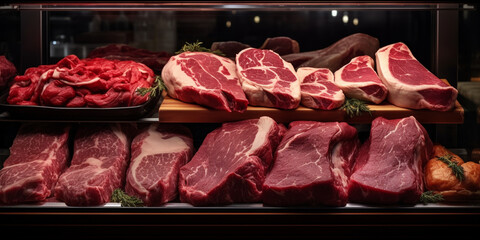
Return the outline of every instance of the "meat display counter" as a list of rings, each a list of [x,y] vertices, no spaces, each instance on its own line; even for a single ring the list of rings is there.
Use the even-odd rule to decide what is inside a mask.
[[[17,75],[22,75],[28,68],[57,63],[71,54],[83,59],[106,53],[103,57],[114,58],[123,53],[121,60],[140,61],[151,68],[158,76],[171,56],[175,56],[185,43],[201,42],[206,49],[218,42],[235,42],[249,47],[264,48],[268,38],[287,36],[297,44],[297,53],[310,53],[328,48],[341,39],[357,33],[363,33],[377,38],[381,47],[398,42],[408,45],[416,59],[436,76],[455,88],[480,74],[475,64],[480,52],[478,42],[480,31],[475,27],[480,15],[479,6],[472,2],[388,1],[356,2],[351,1],[221,2],[214,1],[196,2],[140,2],[136,1],[82,2],[11,2],[0,7],[0,21],[9,22],[8,26],[0,38],[0,55],[4,55],[17,67]],[[213,238],[217,236],[236,238],[271,236],[282,238],[315,238],[319,237],[352,238],[387,236],[401,238],[416,236],[471,237],[480,225],[480,206],[477,201],[463,201],[459,203],[371,204],[348,203],[342,207],[320,206],[269,206],[258,202],[196,207],[177,198],[160,206],[138,207],[122,207],[120,203],[110,202],[96,206],[82,207],[68,206],[52,197],[41,203],[0,205],[0,231],[23,237],[65,238],[69,237],[90,238],[119,237],[139,238],[146,236]],[[249,105],[243,113],[217,110],[194,103],[186,103],[170,96],[166,92],[141,107],[118,109],[66,109],[62,107],[12,105],[7,102],[9,86],[0,90],[0,159],[2,163],[8,158],[13,141],[23,123],[41,123],[70,124],[75,128],[83,124],[127,123],[136,125],[178,123],[187,126],[192,132],[194,149],[199,149],[207,134],[225,123],[258,118],[267,116],[286,126],[293,121],[345,122],[355,127],[362,142],[366,140],[373,120],[379,117],[393,119],[414,116],[423,126],[433,142],[444,146],[467,162],[477,162],[475,151],[480,149],[477,106],[473,105],[460,94],[451,111],[437,111],[398,107],[386,101],[379,104],[368,104],[370,112],[351,117],[343,109],[327,110],[315,110],[301,106],[293,110]],[[125,54],[127,50],[135,49],[132,54]]]

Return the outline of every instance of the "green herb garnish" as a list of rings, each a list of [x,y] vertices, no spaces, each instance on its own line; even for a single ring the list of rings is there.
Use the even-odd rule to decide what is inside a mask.
[[[442,195],[434,192],[435,191],[427,191],[423,193],[422,194],[420,197],[420,202],[425,203],[423,204],[431,203],[435,203],[443,201],[444,199]]]
[[[152,87],[146,88],[139,88],[135,91],[142,96],[144,96],[149,93],[151,98],[155,97],[157,93],[160,94],[166,87],[163,81],[160,76],[157,75],[155,78],[154,85],[153,83]]]
[[[221,56],[225,56],[225,54],[224,54],[219,50],[212,51],[211,49],[206,48],[200,45],[204,43],[197,40],[195,43],[190,43],[186,42],[185,44],[179,51],[175,52],[175,54],[179,54],[185,52],[207,52],[215,54]]]
[[[439,157],[437,155],[436,158],[444,163],[448,165],[448,167],[452,169],[452,172],[456,177],[459,181],[463,181],[465,177],[464,174],[464,170],[462,166],[457,165],[457,163],[458,162],[450,160],[454,157],[453,156],[449,154],[447,155]]]
[[[121,206],[124,207],[142,207],[143,205],[143,201],[136,197],[127,195],[123,190],[117,188],[113,191],[111,199],[112,202],[116,202],[121,203]]]
[[[368,112],[372,117],[371,111],[368,106],[364,101],[358,99],[352,98],[347,98],[344,103],[340,109],[342,109],[346,111],[347,115],[351,118],[356,117],[354,116],[359,116],[364,112]]]

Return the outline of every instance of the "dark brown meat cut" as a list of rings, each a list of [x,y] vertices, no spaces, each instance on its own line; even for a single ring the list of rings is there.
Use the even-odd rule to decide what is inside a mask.
[[[16,68],[14,64],[7,59],[6,58],[5,56],[0,56],[0,90],[1,90],[6,86],[7,86],[10,80],[15,76],[16,72]]]
[[[379,43],[378,39],[366,34],[360,33],[356,33],[343,38],[326,48],[314,51],[295,53],[281,56],[283,59],[291,63],[295,68],[302,67],[328,68],[333,72],[334,72],[349,62],[353,58],[357,56],[367,55],[375,59],[375,54],[379,47]]]
[[[288,37],[282,36],[278,36],[280,37],[267,38],[260,48],[261,49],[266,49],[271,50],[275,52],[280,55],[285,55],[295,53],[299,53],[300,51],[299,45],[297,41]]]

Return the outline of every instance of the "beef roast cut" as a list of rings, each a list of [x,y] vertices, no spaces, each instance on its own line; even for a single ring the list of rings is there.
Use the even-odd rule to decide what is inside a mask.
[[[66,167],[69,156],[68,142],[70,127],[64,124],[38,123],[24,123],[21,126],[10,148],[10,155],[3,164],[3,169],[0,170],[0,203],[5,204],[15,204],[29,202],[36,202],[43,201],[50,196],[57,181],[59,176]]]
[[[127,194],[139,197],[148,206],[157,206],[163,204],[176,198],[178,192],[177,187],[179,169],[189,161],[193,154],[193,143],[192,136],[189,129],[183,126],[175,124],[151,124],[145,128],[132,140],[131,149],[131,159],[129,167],[127,171],[125,190]]]
[[[195,103],[216,109],[232,112],[243,112],[246,110],[248,103],[237,76],[235,63],[231,60],[211,53],[201,52],[185,52],[175,56],[172,56],[162,71],[162,78],[167,88],[169,96],[185,102]]]
[[[238,76],[242,84],[242,88],[246,95],[250,105],[270,107],[285,109],[294,109],[298,107],[301,99],[300,90],[300,82],[292,65],[284,60],[276,53],[270,50],[264,50],[252,48],[248,48],[243,50],[237,55],[236,59]]]
[[[57,200],[61,201],[70,206],[91,206],[100,205],[109,202],[114,189],[118,188],[122,188],[125,180],[125,175],[130,155],[130,141],[121,124],[84,124],[79,127],[75,136],[74,143],[74,152],[70,167],[61,175],[55,188],[55,196]]]
[[[222,205],[233,203],[242,203],[257,202],[261,201],[262,187],[266,172],[273,158],[273,153],[281,138],[279,125],[272,119],[268,117],[261,117],[257,119],[253,119],[236,122],[226,123],[208,134],[199,149],[190,162],[185,165],[180,169],[179,188],[181,201],[189,203],[195,206]]]
[[[380,79],[374,69],[374,59],[367,55],[363,55],[354,58],[347,64],[335,72],[335,82],[343,91],[347,97],[354,98],[377,104],[381,103],[387,97],[388,91],[386,86]]]
[[[380,117],[376,118],[372,123],[369,139],[360,147],[348,188],[349,200],[352,202],[374,204],[413,204],[418,202],[420,197],[424,190],[423,173],[423,166],[430,157],[432,150],[432,143],[427,133],[421,124],[412,116],[406,118],[390,120]]]
[[[384,47],[378,50],[376,54],[377,72],[381,79],[387,87],[389,92],[388,97],[388,101],[397,106],[414,109],[428,109],[438,111],[444,111],[451,110],[454,106],[458,92],[455,88],[447,84],[434,75],[417,60],[407,46],[403,43],[396,43]]]
[[[329,110],[341,107],[345,100],[345,96],[343,92],[334,82],[334,75],[328,68],[317,68],[303,67],[297,69],[297,75],[301,83],[301,102],[305,107],[324,110]]]
[[[332,122],[325,123],[321,122],[297,121],[292,123],[277,149],[276,156],[271,170],[267,175],[263,188],[263,204],[277,206],[312,205],[345,206],[348,200],[347,191],[348,180],[355,155],[359,144],[356,129],[346,123]]]

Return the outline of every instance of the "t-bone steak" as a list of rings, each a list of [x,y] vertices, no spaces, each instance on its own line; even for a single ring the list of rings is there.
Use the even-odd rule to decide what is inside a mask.
[[[53,188],[62,172],[66,168],[69,157],[68,141],[70,126],[62,124],[24,123],[20,128],[10,148],[10,155],[3,164],[3,169],[0,170],[0,203],[7,204],[15,204],[29,202],[36,202],[43,201],[51,195]]]
[[[303,67],[297,69],[297,75],[301,83],[301,103],[306,107],[315,109],[328,110],[338,108],[345,102],[345,96],[343,92],[334,82],[334,75],[328,68],[315,68]]]
[[[266,172],[273,159],[273,154],[281,138],[279,125],[272,119],[268,117],[261,117],[257,119],[251,119],[237,122],[225,123],[207,135],[199,149],[190,162],[183,166],[180,170],[179,184],[180,200],[196,206],[217,205],[222,205],[234,203],[257,202],[261,201],[262,187]]]
[[[348,64],[347,64],[335,72],[335,82],[343,91],[347,97],[354,98],[377,104],[381,103],[387,97],[388,91],[386,86],[380,79],[374,69],[374,60],[370,56],[364,55],[353,58]]]
[[[277,149],[276,156],[271,170],[267,176],[263,188],[263,204],[278,206],[305,205],[316,205],[345,206],[348,200],[347,191],[348,180],[356,151],[359,144],[356,129],[346,123],[332,122],[325,123],[321,122],[297,121],[291,123],[289,129]]]
[[[364,143],[360,149],[350,181],[348,188],[349,201],[353,202],[375,204],[412,204],[417,203],[424,189],[423,176],[423,166],[430,157],[432,150],[432,143],[427,133],[421,124],[413,117],[413,116],[400,119],[388,120],[381,117],[376,118],[372,123],[370,135],[369,139]]]
[[[132,140],[131,149],[131,161],[127,173],[125,189],[127,194],[136,196],[143,200],[144,204],[148,206],[158,206],[174,199],[178,196],[177,186],[179,169],[189,161],[193,154],[193,143],[192,136],[189,129],[181,125],[167,124],[151,124],[145,128]]]
[[[201,52],[185,52],[175,56],[172,56],[162,71],[162,78],[167,88],[169,96],[185,102],[195,103],[216,109],[232,112],[243,112],[247,109],[248,101],[242,89],[236,73],[236,64],[231,60],[211,53]]]
[[[123,187],[127,167],[129,159],[130,142],[125,132],[120,124],[86,124],[80,126],[77,131],[74,141],[74,152],[70,167],[61,175],[55,189],[55,196],[57,200],[62,201],[71,206],[91,206],[100,205],[109,202],[114,189]]]
[[[457,97],[458,91],[453,87],[448,85],[433,74],[420,63],[413,55],[407,46],[403,43],[396,43],[384,47],[378,50],[376,54],[377,71],[379,76],[387,87],[389,92],[388,101],[397,106],[414,109],[427,109],[439,111],[447,111],[453,108]]]
[[[263,50],[252,48],[247,48],[238,53],[236,59],[238,75],[242,85],[243,90],[248,98],[250,105],[271,107],[285,109],[294,109],[298,107],[301,99],[300,90],[300,82],[292,65],[284,60],[276,53],[270,50]]]

